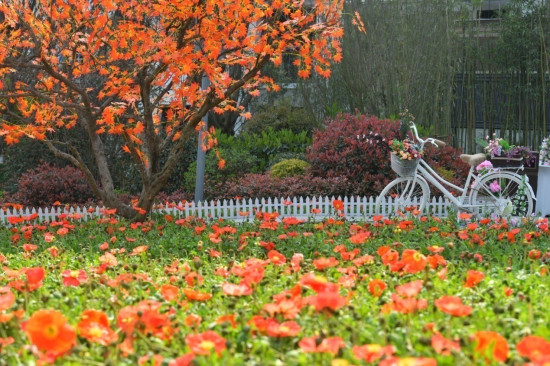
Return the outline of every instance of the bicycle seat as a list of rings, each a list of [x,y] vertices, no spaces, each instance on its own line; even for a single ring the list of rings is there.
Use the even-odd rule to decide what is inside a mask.
[[[460,155],[460,159],[471,166],[475,167],[481,163],[486,160],[486,155],[483,153],[473,154],[475,155],[462,154]]]

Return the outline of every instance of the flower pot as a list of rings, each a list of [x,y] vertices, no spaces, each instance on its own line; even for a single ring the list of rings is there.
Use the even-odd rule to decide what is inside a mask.
[[[391,155],[391,167],[394,172],[401,177],[410,177],[414,176],[418,165],[418,159],[408,160],[403,160],[399,158],[396,154],[392,152]]]
[[[523,164],[523,159],[521,156],[513,157],[515,156],[510,157],[506,156],[493,156],[495,157],[490,157],[488,160],[492,163],[493,167],[497,168],[512,167],[510,168],[521,167]]]

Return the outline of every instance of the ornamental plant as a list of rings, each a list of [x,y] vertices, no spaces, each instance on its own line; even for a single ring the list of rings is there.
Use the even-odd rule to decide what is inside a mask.
[[[344,0],[329,1],[315,0],[304,6],[303,2],[291,0],[240,2],[212,0],[199,1],[137,0],[14,0],[0,2],[0,132],[7,144],[15,144],[25,137],[41,141],[59,158],[63,158],[83,171],[92,192],[108,206],[127,218],[143,219],[151,209],[155,197],[163,188],[182,157],[184,144],[203,128],[202,118],[211,110],[219,113],[234,111],[250,117],[231,97],[241,91],[244,97],[260,95],[260,89],[279,90],[272,78],[263,75],[260,70],[268,64],[281,65],[285,54],[294,54],[298,77],[307,78],[313,71],[324,77],[330,77],[330,64],[342,60],[340,41],[343,34],[340,19]],[[136,202],[127,204],[117,197],[112,161],[108,157],[109,148],[129,156],[141,182],[140,195]],[[63,132],[77,128],[79,141],[86,140],[87,144],[78,145]],[[92,162],[83,159],[83,149],[91,149]],[[214,146],[213,138],[202,142],[205,148]]]
[[[403,160],[417,160],[421,158],[423,153],[419,146],[412,141],[408,139],[401,140],[391,140],[389,143],[392,152],[398,157]]]
[[[511,145],[507,140],[497,137],[495,132],[492,140],[487,135],[485,140],[479,139],[476,141],[483,147],[488,158],[501,157],[507,157],[508,162],[512,158],[516,158],[521,157],[527,166],[531,166],[535,163],[536,157],[530,147]]]
[[[540,147],[540,149],[539,164],[545,166],[550,166],[550,140],[547,136],[547,138],[544,138]]]

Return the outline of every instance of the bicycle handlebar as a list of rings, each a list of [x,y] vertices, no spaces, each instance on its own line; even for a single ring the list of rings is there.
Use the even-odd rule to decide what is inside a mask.
[[[418,131],[414,122],[410,120],[409,125],[409,126],[414,136],[420,143],[422,149],[426,142],[428,142],[433,144],[437,146],[438,147],[442,147],[446,146],[446,142],[433,138],[428,138],[425,140],[420,138],[418,134]]]

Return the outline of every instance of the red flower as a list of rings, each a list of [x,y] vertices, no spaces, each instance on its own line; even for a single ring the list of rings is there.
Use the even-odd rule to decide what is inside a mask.
[[[427,301],[424,299],[417,299],[413,297],[403,298],[395,293],[391,295],[392,302],[389,303],[383,306],[382,311],[384,314],[392,310],[406,314],[427,308]]]
[[[165,300],[170,302],[171,301],[177,300],[179,296],[179,288],[176,286],[169,284],[163,284],[159,289],[161,294]]]
[[[222,290],[224,294],[231,296],[246,296],[251,294],[252,290],[248,284],[244,283],[239,285],[226,282],[225,281],[222,285]]]
[[[66,270],[62,272],[63,284],[65,286],[79,286],[83,283],[87,282],[88,278],[86,273],[85,271],[81,269],[82,270]]]
[[[374,279],[370,281],[368,285],[368,289],[371,294],[376,297],[379,297],[383,292],[386,288],[386,286],[385,282],[379,279]]]
[[[399,253],[393,249],[389,249],[388,251],[384,252],[381,256],[382,263],[385,265],[391,265],[397,263],[399,260]],[[379,254],[380,252],[380,247],[379,249]]]
[[[454,316],[461,317],[467,316],[471,314],[473,310],[472,307],[463,304],[461,298],[454,296],[443,296],[434,302],[436,306],[439,310],[443,312]]]
[[[297,335],[300,331],[300,326],[296,322],[292,321],[288,321],[278,324],[273,318],[270,322],[269,319],[266,330],[268,336],[275,337],[292,337]]]
[[[521,356],[529,358],[531,361],[535,362],[547,357],[550,362],[550,342],[542,337],[538,336],[526,336],[516,345],[516,349]]]
[[[12,289],[8,286],[4,286],[6,287],[0,287],[0,312],[4,311],[10,308],[15,302],[15,297],[11,290]]]
[[[320,292],[316,295],[308,298],[308,303],[315,307],[316,311],[321,311],[325,309],[329,310],[334,311],[346,305],[347,301],[345,297],[341,296],[338,292],[332,291],[326,291],[324,292]]]
[[[413,297],[418,295],[421,290],[423,286],[423,281],[421,280],[416,280],[396,287],[396,292],[400,295],[404,297]]]
[[[485,275],[483,272],[474,270],[469,270],[467,273],[467,277],[464,286],[470,288],[474,287],[484,279]]]
[[[77,330],[80,335],[81,336],[87,339],[91,342],[106,345],[117,341],[118,337],[114,331],[110,328],[109,321],[106,314],[102,311],[96,310],[84,310],[81,316],[81,319],[77,326]]]
[[[345,347],[345,344],[341,337],[330,337],[323,339],[319,345],[317,345],[317,337],[313,336],[303,338],[298,344],[302,351],[309,353],[330,353],[335,355],[339,352],[340,348]]]
[[[367,344],[362,346],[354,346],[352,349],[353,355],[354,353],[355,358],[363,360],[369,363],[376,361],[383,356],[390,357],[395,352],[395,348],[391,345],[386,346],[382,346],[377,344]]]
[[[313,264],[318,270],[322,270],[330,267],[334,267],[338,265],[339,261],[334,257],[327,258],[323,257],[318,259],[313,260]]]
[[[365,232],[360,232],[356,234],[351,236],[349,239],[352,243],[357,245],[362,244],[370,237],[371,237],[372,233],[369,231]]]
[[[435,351],[439,354],[446,355],[450,355],[452,351],[460,351],[461,347],[460,348],[459,342],[449,340],[444,337],[439,333],[435,333],[431,339],[431,344]]]
[[[474,335],[476,343],[475,351],[482,354],[488,362],[492,360],[503,362],[505,362],[508,357],[509,348],[506,339],[496,332],[492,331],[479,331]]]
[[[403,251],[401,260],[404,264],[403,269],[405,272],[413,274],[423,271],[427,264],[426,257],[417,251],[411,249],[407,249]]]
[[[195,356],[193,353],[189,353],[187,354],[186,354],[177,358],[169,363],[169,366],[190,366]]]
[[[300,282],[299,280],[300,285],[309,287],[316,292],[331,292],[338,291],[338,285],[334,283],[328,281],[325,277],[317,276],[312,273],[309,273],[301,277]]]
[[[275,265],[282,265],[286,263],[286,257],[282,254],[275,250],[270,250],[267,255],[270,261]]]
[[[213,297],[212,296],[212,295],[208,293],[202,293],[198,291],[196,291],[190,288],[184,288],[183,291],[188,300],[197,301],[206,301]]]
[[[76,333],[73,327],[67,323],[67,321],[63,314],[56,310],[38,310],[31,316],[25,325],[25,332],[29,338],[31,343],[37,346],[39,350],[50,352],[55,355],[60,355],[66,352],[72,348],[76,341]]]
[[[337,200],[333,200],[332,204],[335,209],[339,211],[343,211],[344,209],[344,204],[341,200],[335,199]]]
[[[222,337],[215,331],[208,331],[198,334],[191,334],[187,335],[185,339],[186,343],[194,354],[205,355],[210,355],[213,350],[219,355],[226,347],[226,340]]]

